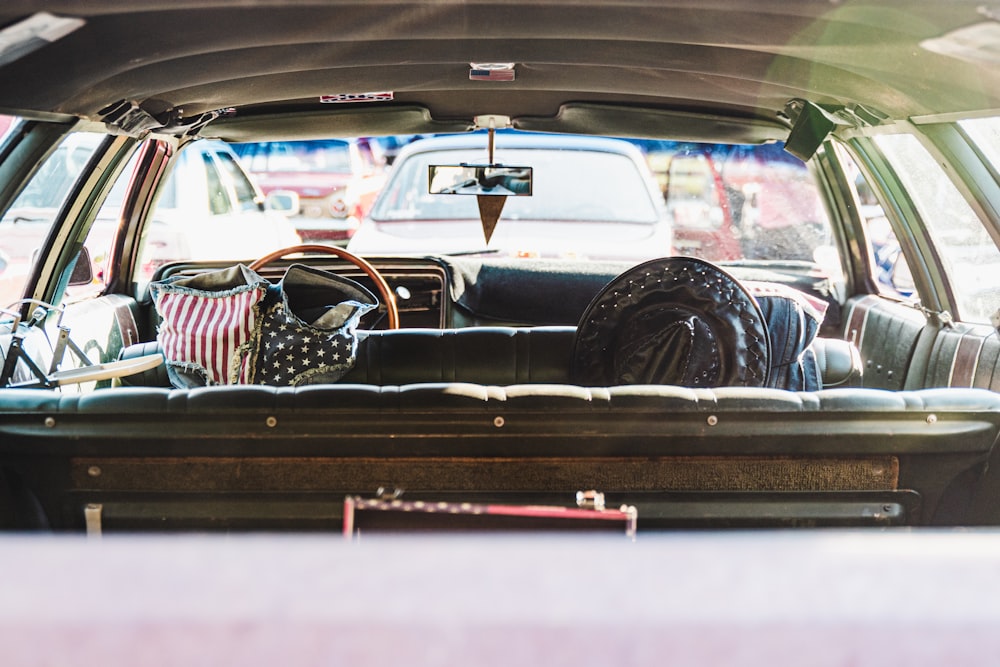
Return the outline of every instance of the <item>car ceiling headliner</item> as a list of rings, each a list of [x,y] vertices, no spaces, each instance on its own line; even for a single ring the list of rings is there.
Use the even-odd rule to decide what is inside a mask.
[[[157,119],[188,120],[218,109],[236,109],[203,132],[242,140],[264,133],[271,122],[280,134],[293,135],[296,113],[305,112],[307,133],[374,134],[466,129],[475,115],[496,114],[538,121],[527,127],[578,130],[614,116],[620,105],[642,112],[620,116],[620,133],[666,137],[677,118],[731,118],[780,128],[780,114],[790,99],[800,98],[828,106],[863,107],[895,119],[1000,108],[1000,49],[995,42],[968,60],[931,51],[926,42],[976,23],[991,26],[986,35],[1000,34],[1000,28],[976,0],[863,2],[803,0],[672,0],[640,3],[626,0],[527,1],[523,0],[393,2],[389,0],[69,0],[55,1],[7,0],[0,8],[0,25],[9,26],[39,11],[85,19],[83,27],[0,68],[0,108],[14,113],[45,112],[98,120],[102,109],[121,99],[139,105]],[[321,94],[393,91],[396,99],[385,106],[319,104]],[[469,81],[469,62],[514,62],[517,74],[515,82]],[[663,124],[650,120],[664,109],[672,113]],[[748,135],[762,141],[772,137],[766,132]]]

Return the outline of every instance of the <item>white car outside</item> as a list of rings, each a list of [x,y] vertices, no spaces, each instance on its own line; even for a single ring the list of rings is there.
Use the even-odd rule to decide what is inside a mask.
[[[224,142],[198,141],[186,147],[176,168],[169,175],[153,212],[141,260],[143,265],[153,268],[170,261],[215,259],[238,260],[253,260],[275,249],[300,244],[301,240],[294,226],[286,216],[267,209],[260,190],[247,174],[230,148]]]

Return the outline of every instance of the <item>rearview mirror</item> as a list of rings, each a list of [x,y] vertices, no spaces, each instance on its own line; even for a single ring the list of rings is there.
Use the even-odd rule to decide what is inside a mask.
[[[445,194],[495,196],[532,196],[532,167],[462,164],[460,165],[430,165],[428,176],[429,194]]]

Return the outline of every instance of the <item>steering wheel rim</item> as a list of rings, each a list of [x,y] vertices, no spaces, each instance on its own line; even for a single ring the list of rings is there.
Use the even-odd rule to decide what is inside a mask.
[[[387,329],[399,329],[399,314],[395,299],[390,287],[387,282],[374,266],[361,257],[339,247],[316,244],[301,244],[277,250],[255,260],[249,267],[253,270],[257,270],[276,260],[295,253],[314,253],[334,255],[351,263],[362,270],[372,279],[379,294],[386,305],[387,313]]]

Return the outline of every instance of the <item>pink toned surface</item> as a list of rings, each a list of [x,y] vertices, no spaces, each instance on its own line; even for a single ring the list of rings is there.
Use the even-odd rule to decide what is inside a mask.
[[[493,665],[768,665],[962,665],[991,664],[1000,648],[1000,605],[993,594],[1000,582],[1000,535],[992,533],[889,533],[827,532],[640,535],[636,543],[619,536],[370,537],[350,543],[339,537],[193,537],[105,538],[100,542],[61,538],[6,537],[0,556],[4,577],[0,608],[0,663],[7,665]]]

